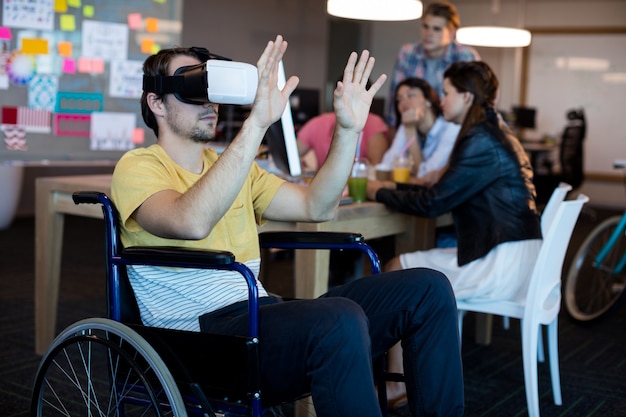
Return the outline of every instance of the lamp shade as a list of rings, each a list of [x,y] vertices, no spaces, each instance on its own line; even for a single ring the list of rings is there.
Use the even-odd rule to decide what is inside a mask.
[[[421,17],[423,7],[421,1],[415,0],[327,0],[327,13],[333,16],[352,19],[382,21],[400,21],[417,19]]]
[[[531,33],[527,30],[522,29],[493,26],[475,26],[471,27],[463,27],[457,30],[456,36],[456,40],[462,44],[489,47],[523,47],[528,46],[531,42]]]

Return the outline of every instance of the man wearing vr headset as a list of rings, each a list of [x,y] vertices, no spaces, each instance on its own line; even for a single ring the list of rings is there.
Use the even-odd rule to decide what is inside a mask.
[[[337,84],[333,100],[337,123],[329,156],[308,187],[286,182],[258,167],[254,159],[267,128],[280,117],[299,79],[291,76],[282,89],[277,86],[279,63],[288,45],[280,36],[268,43],[257,64],[253,107],[241,130],[220,156],[206,145],[215,137],[218,104],[211,101],[212,80],[202,71],[212,72],[214,56],[199,48],[172,48],[149,57],[144,64],[144,91],[141,101],[144,120],[157,136],[157,144],[129,152],[120,159],[113,176],[112,197],[120,212],[123,245],[167,245],[230,250],[258,275],[260,256],[256,226],[267,220],[300,221],[326,221],[333,218],[352,165],[359,133],[364,125],[373,97],[386,79],[382,74],[368,91],[365,86],[375,64],[368,52],[350,54],[342,81]],[[402,340],[409,404],[414,415],[461,416],[463,412],[463,381],[454,298],[446,277],[432,270],[414,268],[357,280],[312,300],[283,301],[267,294],[261,282],[257,282],[261,299],[260,331],[264,398],[289,399],[311,392],[318,416],[380,416],[372,372],[372,358],[379,357],[398,341]],[[247,330],[247,288],[239,275],[224,271],[184,270],[137,266],[127,270],[146,325],[244,335]],[[186,86],[185,73],[194,76],[200,87]],[[245,101],[245,92],[223,101]],[[235,72],[248,70],[232,63]],[[197,88],[206,89],[198,94],[191,92]],[[238,83],[248,83],[241,74]]]

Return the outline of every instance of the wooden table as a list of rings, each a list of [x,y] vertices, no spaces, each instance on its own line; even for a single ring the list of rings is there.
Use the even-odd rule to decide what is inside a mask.
[[[97,218],[103,218],[100,205],[81,204],[76,206],[71,197],[74,191],[95,191],[110,194],[111,175],[89,175],[84,176],[46,177],[36,179],[35,259],[35,353],[43,354],[55,336],[64,224],[65,214]],[[436,220],[407,215],[392,211],[382,204],[373,202],[340,206],[337,216],[332,221],[321,223],[292,223],[270,222],[259,230],[353,231],[361,233],[367,239],[389,236],[395,236],[396,253],[433,247]],[[295,272],[295,296],[301,298],[315,298],[327,290],[328,278],[329,250],[304,250],[296,251],[294,268]]]

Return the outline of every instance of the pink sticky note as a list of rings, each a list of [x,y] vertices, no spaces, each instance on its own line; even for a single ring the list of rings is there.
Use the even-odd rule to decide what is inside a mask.
[[[9,40],[12,39],[12,36],[10,28],[6,27],[0,26],[0,39],[5,39]]]
[[[143,128],[135,128],[133,131],[132,135],[132,139],[131,139],[133,144],[143,144],[145,140],[145,132]]]
[[[63,73],[71,74],[75,74],[76,72],[76,63],[75,59],[65,58],[62,63],[62,67]]]
[[[91,71],[91,60],[87,58],[82,58],[82,57],[78,59],[78,71],[81,73],[90,73]]]
[[[129,29],[133,30],[137,30],[142,28],[142,18],[140,13],[130,13],[132,14],[128,14],[127,18]]]
[[[103,59],[95,58],[92,61],[91,67],[92,73],[96,74],[100,74],[104,73],[105,69],[105,62]]]

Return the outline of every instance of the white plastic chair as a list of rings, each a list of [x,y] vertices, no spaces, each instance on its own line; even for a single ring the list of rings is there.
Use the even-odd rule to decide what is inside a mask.
[[[541,226],[542,236],[546,235],[558,208],[565,198],[568,192],[572,190],[572,186],[566,183],[562,182],[554,190],[548,202],[543,209],[541,216]],[[544,362],[543,354],[541,334],[539,334],[539,361]],[[505,316],[503,318],[503,328],[508,330],[510,326],[509,317]]]
[[[572,190],[572,186],[562,181],[554,190],[548,202],[544,208],[541,215],[541,226],[542,234],[546,235],[551,224],[556,214],[558,208],[565,198],[568,192]]]
[[[525,300],[515,301],[474,302],[470,299],[457,302],[459,331],[462,332],[463,316],[467,311],[498,315],[521,319],[522,335],[522,350],[525,386],[528,410],[530,417],[539,417],[538,375],[537,370],[538,335],[542,325],[548,325],[547,338],[553,396],[555,405],[562,405],[558,357],[558,315],[561,303],[561,277],[564,258],[575,225],[583,205],[590,199],[584,195],[579,195],[577,199],[562,202],[558,207],[548,230],[544,237],[542,245],[531,276]]]

